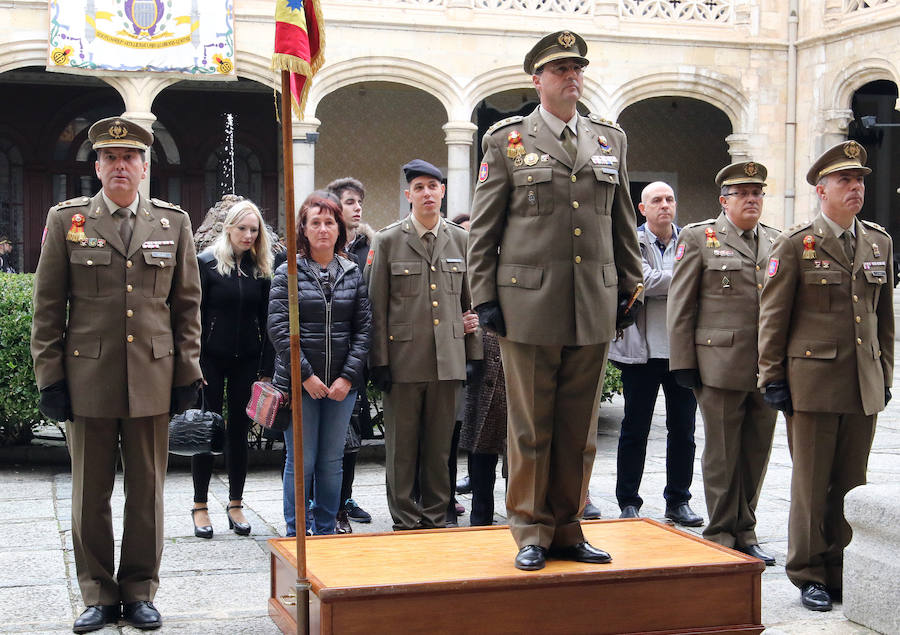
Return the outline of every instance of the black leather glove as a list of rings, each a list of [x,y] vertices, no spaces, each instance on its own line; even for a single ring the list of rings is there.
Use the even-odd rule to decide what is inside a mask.
[[[785,415],[789,416],[793,415],[792,401],[789,388],[787,381],[776,381],[766,384],[763,396],[766,403],[774,409],[784,412]]]
[[[501,337],[506,337],[506,330],[504,318],[498,301],[488,301],[475,307],[475,310],[478,315],[480,325],[484,328],[492,332]]]
[[[170,416],[182,413],[196,404],[199,394],[199,390],[202,385],[202,380],[198,380],[187,386],[177,386],[173,388],[171,392],[170,411]]]
[[[483,360],[471,360],[466,363],[466,376],[465,385],[470,384],[475,381],[476,377],[482,373],[484,363]]]
[[[702,385],[699,372],[697,369],[680,369],[672,371],[676,383],[680,386],[687,389],[696,389],[701,387]]]
[[[374,386],[383,393],[389,393],[392,386],[392,376],[389,366],[377,366],[372,368],[371,369],[371,381]]]
[[[630,308],[626,308],[630,300],[630,297],[623,297],[620,301],[617,309],[615,330],[620,331],[634,324],[634,316],[642,304],[640,300],[635,301]]]
[[[73,416],[71,408],[71,404],[65,380],[61,380],[41,390],[40,389],[39,408],[40,412],[47,418],[60,422],[71,420]]]
[[[892,397],[892,395],[889,387],[885,387],[885,406],[888,404]]]

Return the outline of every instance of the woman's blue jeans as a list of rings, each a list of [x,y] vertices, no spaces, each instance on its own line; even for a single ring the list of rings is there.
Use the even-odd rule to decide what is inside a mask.
[[[315,400],[304,391],[302,401],[304,486],[307,499],[306,528],[316,535],[334,534],[336,515],[340,505],[340,495],[342,480],[342,461],[347,431],[357,392],[351,389],[344,400],[339,402],[326,398]],[[287,536],[296,536],[293,423],[284,433],[287,457],[283,477],[283,505]]]

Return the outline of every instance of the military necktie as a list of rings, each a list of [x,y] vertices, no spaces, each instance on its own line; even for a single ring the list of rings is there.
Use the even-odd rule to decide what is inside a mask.
[[[843,246],[844,251],[848,261],[852,264],[854,260],[855,251],[854,240],[852,234],[848,231],[844,231],[841,236],[841,239]]]
[[[128,250],[132,234],[132,229],[130,215],[130,210],[126,208],[119,208],[116,212],[119,234],[123,241],[125,249]]]
[[[563,147],[569,155],[570,161],[574,162],[577,154],[577,145],[575,140],[575,136],[570,127],[566,125],[563,130],[561,137]]]
[[[422,235],[422,239],[425,246],[429,261],[432,259],[434,242],[435,237],[433,233],[429,231]]]
[[[742,235],[743,239],[749,248],[754,257],[757,255],[757,243],[756,236],[752,230],[745,230]]]

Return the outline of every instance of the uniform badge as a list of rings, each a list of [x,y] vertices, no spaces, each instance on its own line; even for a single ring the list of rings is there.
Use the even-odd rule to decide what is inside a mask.
[[[521,156],[516,156],[513,161],[515,167],[521,167],[524,163],[524,158]]]
[[[532,190],[530,191],[529,191],[527,196],[529,204],[534,205],[536,202],[536,198],[535,194],[533,190]]]
[[[106,244],[106,240],[101,238],[97,239],[97,247],[100,248],[104,248]]]
[[[548,154],[542,154],[540,157],[540,162],[545,163],[549,162],[550,160],[550,155]]]
[[[719,247],[720,243],[717,238],[715,231],[712,227],[708,227],[705,231],[706,241],[706,245],[708,248]]]
[[[811,235],[806,235],[802,240],[804,248],[802,255],[802,259],[813,260],[816,258],[815,245],[815,238]]]
[[[374,249],[370,249],[368,253],[366,263],[367,265],[371,265],[374,259]]]
[[[479,182],[484,182],[488,178],[489,168],[487,162],[482,162],[480,165],[478,178]]]
[[[598,155],[592,155],[590,158],[591,162],[595,165],[600,165],[601,163],[601,157]]]
[[[779,264],[779,259],[775,257],[770,257],[769,264],[767,269],[767,273],[770,278],[775,276],[778,270]]]
[[[89,238],[87,242],[89,247],[93,248],[97,247],[98,242],[97,238],[91,237],[93,238]]]
[[[753,177],[758,174],[758,169],[757,165],[753,162],[749,162],[744,166],[744,171],[747,176]]]
[[[727,257],[734,256],[734,251],[732,250],[721,250],[717,249],[713,252],[715,256],[720,256]]]
[[[831,264],[830,260],[814,260],[814,267],[817,269],[829,269]]]
[[[856,159],[859,157],[861,150],[861,146],[857,142],[853,141],[848,141],[844,146],[843,150],[846,157],[852,159]]]
[[[45,226],[42,233],[41,243],[42,247],[45,241],[48,229],[46,225]]]
[[[608,150],[610,146],[609,147],[608,139],[603,135],[598,136],[598,141],[600,145],[603,150]]]
[[[874,257],[879,257],[881,256],[879,246],[875,243],[872,244],[872,249]]]
[[[517,157],[524,156],[526,152],[522,142],[521,134],[517,130],[513,130],[508,135],[508,141],[507,154],[508,158],[514,159]]]
[[[525,155],[524,160],[525,165],[529,166],[533,166],[538,162],[539,158],[536,153],[529,153]]]
[[[80,243],[81,240],[85,240],[86,236],[83,230],[83,227],[85,223],[85,218],[82,214],[78,213],[72,216],[72,224],[67,234],[67,239],[68,241]]]
[[[83,239],[79,241],[79,245],[82,247],[88,247],[88,241],[87,239]]]
[[[678,245],[674,259],[679,262],[683,257],[685,250],[685,244],[683,243]]]
[[[160,219],[160,223],[163,229],[168,229],[170,225],[169,219],[164,217]]]
[[[725,289],[730,289],[731,287],[730,281],[728,277],[727,276],[723,276],[722,281],[722,288]]]

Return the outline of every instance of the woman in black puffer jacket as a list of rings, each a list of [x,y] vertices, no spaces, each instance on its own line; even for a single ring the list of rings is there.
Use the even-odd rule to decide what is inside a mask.
[[[250,421],[245,412],[252,384],[260,375],[271,375],[273,352],[266,338],[266,320],[272,272],[271,248],[259,209],[251,201],[238,199],[226,214],[223,231],[216,241],[198,256],[202,292],[201,313],[202,330],[200,362],[204,377],[203,395],[208,409],[222,414],[226,382],[228,398],[228,424],[226,428],[225,457],[229,482],[229,502],[226,507],[230,528],[240,535],[249,535],[251,528],[242,511],[242,496],[247,473],[248,452],[247,437]],[[194,455],[191,460],[194,486],[194,532],[197,537],[212,538],[213,530],[208,513],[207,499],[214,457],[210,455]]]
[[[346,232],[338,199],[327,192],[317,191],[306,198],[298,214],[298,290],[301,361],[304,482],[308,500],[305,529],[314,534],[333,534],[340,501],[343,447],[357,391],[364,388],[362,378],[368,355],[371,317],[367,289],[359,266],[343,254],[340,247],[346,243]],[[276,351],[274,385],[290,394],[290,364],[287,263],[277,268],[270,295],[268,323],[269,336]],[[296,535],[296,527],[293,449],[293,430],[291,426],[284,432],[287,456],[284,474],[284,513],[288,536]]]

